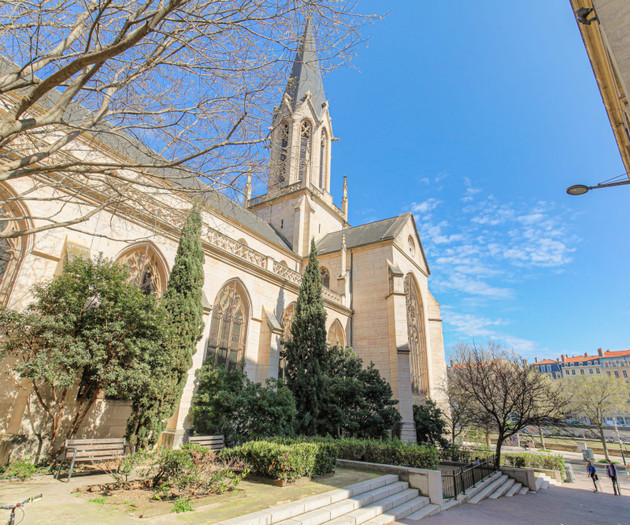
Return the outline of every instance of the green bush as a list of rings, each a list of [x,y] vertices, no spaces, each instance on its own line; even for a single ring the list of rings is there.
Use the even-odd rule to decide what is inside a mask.
[[[156,499],[163,499],[179,494],[190,494],[196,496],[200,496],[208,494],[220,494],[235,488],[243,477],[249,473],[249,468],[242,461],[218,458],[214,451],[198,445],[186,445],[179,449],[173,450],[161,449],[156,455],[152,469],[152,485],[161,492]]]
[[[492,458],[493,452],[484,444],[480,444],[470,447],[464,447],[457,445],[452,445],[448,447],[439,449],[439,457],[441,461],[448,461],[464,463],[471,463],[476,458],[484,459],[494,461]]]
[[[502,466],[525,468],[533,468],[560,471],[563,481],[565,477],[565,461],[564,457],[560,455],[544,454],[522,453],[506,453],[501,455],[501,462]]]
[[[308,443],[302,442],[284,443],[269,441],[252,441],[238,447],[221,451],[219,455],[225,459],[240,459],[250,467],[253,474],[278,480],[292,482],[303,476],[319,475],[328,472],[334,471],[335,460],[334,447],[324,443]]]
[[[341,459],[360,461],[428,469],[438,469],[439,459],[437,449],[430,445],[407,444],[398,439],[384,440],[371,439],[343,438],[336,439],[329,437],[302,437],[297,439],[277,439],[273,442],[281,442],[286,444],[303,442],[325,444],[331,448],[329,454]]]
[[[180,513],[193,511],[193,509],[190,501],[186,499],[182,498],[178,498],[175,502],[173,508],[171,512],[176,513]]]
[[[25,458],[23,459],[19,459],[10,464],[2,473],[0,477],[7,479],[16,478],[23,481],[29,479],[31,479],[37,470],[36,464],[29,458]]]

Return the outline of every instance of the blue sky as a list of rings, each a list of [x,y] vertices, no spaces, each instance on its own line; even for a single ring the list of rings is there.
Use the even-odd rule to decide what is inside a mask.
[[[414,213],[431,269],[430,288],[442,306],[446,352],[458,342],[494,340],[530,358],[595,352],[598,347],[620,350],[629,348],[630,304],[629,264],[630,186],[595,191],[581,197],[566,196],[565,187],[577,183],[595,184],[625,172],[622,164],[569,1],[532,0],[525,5],[504,0],[423,2],[398,0],[390,3],[389,16],[367,28],[368,46],[359,48],[352,66],[333,71],[324,78],[336,138],[332,152],[333,194],[340,201],[343,173],[349,177],[350,223],[356,225],[410,211]],[[362,0],[358,5],[362,13],[382,13],[383,1]]]

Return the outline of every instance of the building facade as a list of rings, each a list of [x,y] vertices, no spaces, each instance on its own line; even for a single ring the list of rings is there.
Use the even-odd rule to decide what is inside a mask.
[[[202,193],[203,246],[205,252],[204,335],[198,346],[180,404],[160,442],[174,447],[184,442],[192,426],[188,415],[195,388],[195,374],[210,354],[228,364],[243,360],[248,377],[260,382],[283,374],[279,353],[288,333],[311,240],[316,241],[320,259],[329,343],[353,347],[366,364],[372,361],[392,387],[402,418],[402,439],[415,440],[412,404],[429,397],[440,402],[446,371],[439,304],[428,289],[429,268],[412,214],[408,213],[372,223],[351,227],[348,221],[348,190],[345,182],[341,207],[335,206],[331,192],[331,144],[334,137],[311,28],[307,25],[285,92],[272,123],[269,173],[266,193],[252,198],[249,186],[244,204],[239,204],[210,189]],[[0,242],[0,305],[19,310],[30,304],[32,286],[63,271],[64,260],[77,254],[91,256],[99,253],[129,265],[134,281],[149,292],[161,293],[165,289],[176,252],[180,229],[193,202],[182,191],[159,197],[132,190],[127,205],[103,210],[76,229],[58,228]],[[34,436],[42,419],[27,384],[11,373],[11,363],[4,362],[0,384],[0,418],[5,436]],[[116,437],[124,435],[129,406],[123,401],[101,399],[81,429],[81,437]],[[56,207],[49,195],[42,195],[42,209],[25,209],[17,199],[1,210],[0,229],[37,225],[37,216],[56,213],[60,221],[77,215],[82,200]],[[6,195],[18,194],[29,188],[29,182],[21,179],[13,186],[0,185]],[[90,140],[90,148],[100,148],[98,141]],[[110,151],[103,145],[101,155]]]
[[[576,378],[583,378],[596,377],[604,375],[610,376],[621,381],[630,382],[630,350],[612,351],[599,348],[594,356],[584,352],[584,355],[572,356],[561,355],[560,359],[546,359],[539,361],[537,357],[530,365],[533,369],[554,379],[570,380]],[[613,416],[619,426],[630,426],[630,402],[627,410]]]
[[[630,174],[630,110],[627,99],[630,95],[630,35],[628,31],[630,24],[630,3],[626,0],[570,0],[578,25],[604,104],[627,174]]]

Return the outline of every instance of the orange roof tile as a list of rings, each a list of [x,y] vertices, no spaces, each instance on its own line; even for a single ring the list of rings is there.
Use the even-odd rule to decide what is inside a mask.
[[[603,357],[607,358],[618,357],[623,357],[630,356],[630,348],[629,350],[615,351],[611,351],[607,350],[607,351],[603,353]]]
[[[547,364],[556,364],[559,362],[556,360],[550,359],[546,359],[544,360],[532,363],[532,365]]]
[[[595,360],[600,358],[600,356],[586,356],[581,355],[581,356],[566,357],[565,362],[564,360],[565,363],[570,362],[582,362]]]

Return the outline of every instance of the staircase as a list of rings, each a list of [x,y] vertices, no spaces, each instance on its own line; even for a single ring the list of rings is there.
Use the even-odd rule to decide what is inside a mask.
[[[429,498],[419,495],[418,490],[409,488],[408,482],[399,481],[398,475],[385,475],[339,489],[221,522],[215,525],[318,525],[322,524],[337,525],[384,525],[411,515],[430,505]],[[432,505],[439,512],[439,505]]]
[[[421,496],[417,489],[410,488],[407,482],[400,481],[397,475],[385,475],[342,488],[217,523],[215,525],[357,525],[384,525],[400,520],[416,521],[464,503],[476,504],[487,498],[492,499],[527,494],[529,489],[498,470],[453,500],[445,500],[442,505],[431,504],[428,497]],[[536,479],[536,490],[541,490],[556,482],[546,476],[542,475]]]

